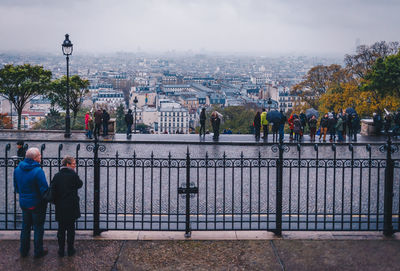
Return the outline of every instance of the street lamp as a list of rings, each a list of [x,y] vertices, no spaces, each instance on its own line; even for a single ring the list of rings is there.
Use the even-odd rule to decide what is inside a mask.
[[[136,115],[137,117],[136,112],[138,111],[136,111],[138,100],[136,95],[133,102],[134,102],[134,116],[135,114],[134,123],[134,134],[136,134],[136,117],[137,119]]]
[[[69,80],[69,56],[72,55],[73,49],[73,45],[69,39],[69,35],[67,34],[66,33],[65,38],[65,39],[62,45],[62,49],[63,53],[66,57],[67,71],[67,92],[66,99],[67,97],[65,124],[65,132],[64,137],[68,138],[71,137],[70,126],[70,101]]]

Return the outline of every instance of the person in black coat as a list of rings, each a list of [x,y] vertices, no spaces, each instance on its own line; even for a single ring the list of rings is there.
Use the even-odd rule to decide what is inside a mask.
[[[110,115],[108,113],[105,109],[103,109],[102,120],[103,132],[103,136],[107,136],[108,134],[108,124],[110,119]]]
[[[214,111],[211,116],[210,122],[211,120],[211,125],[213,129],[214,136],[213,137],[214,140],[218,140],[219,138],[219,131],[221,119],[219,117],[218,113],[215,111]]]
[[[130,138],[132,129],[133,119],[132,111],[130,108],[125,116],[125,122],[127,126],[127,130],[126,135],[127,133],[127,138]]]
[[[67,236],[68,256],[73,256],[77,250],[74,249],[75,227],[75,220],[81,216],[80,212],[78,190],[83,184],[75,170],[76,164],[74,157],[66,156],[62,161],[62,168],[53,178],[51,184],[52,193],[54,198],[56,222],[58,220],[58,230],[57,235],[59,248],[58,253],[60,257],[64,256],[65,240],[66,230],[67,232]]]
[[[253,124],[255,131],[255,139],[258,141],[260,138],[261,122],[261,117],[260,112],[257,112],[254,118]]]
[[[200,115],[200,124],[201,126],[199,131],[200,137],[203,133],[204,138],[205,137],[206,131],[205,132],[206,116],[206,112],[205,108],[202,108]]]

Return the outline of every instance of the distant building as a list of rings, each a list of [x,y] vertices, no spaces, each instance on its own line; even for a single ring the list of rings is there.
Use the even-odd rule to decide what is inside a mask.
[[[125,105],[125,102],[123,92],[119,90],[105,89],[100,89],[97,94],[93,94],[93,99],[95,106],[101,105],[105,105],[110,109],[115,109],[121,104]]]
[[[207,96],[208,100],[207,104],[210,105],[215,105],[224,106],[226,102],[226,97],[224,95],[215,93],[213,94],[209,94],[211,95]]]
[[[167,133],[169,134],[182,133],[186,134],[189,133],[189,113],[187,109],[183,107],[176,103],[168,103],[164,102],[166,103],[162,103],[159,109],[158,130],[159,134]]]
[[[298,95],[292,94],[288,91],[284,92],[280,92],[279,95],[279,109],[281,109],[285,112],[287,112],[289,110],[293,109],[293,108],[297,102],[299,102],[301,98]]]
[[[157,94],[155,91],[151,91],[149,87],[132,87],[131,89],[130,96],[130,100],[129,104],[130,108],[134,108],[134,102],[135,96],[138,100],[137,107],[142,107],[146,105],[154,105],[155,107]]]
[[[163,85],[161,88],[165,95],[174,95],[176,93],[187,91],[189,90],[191,86],[189,85],[184,84],[180,84],[178,85]]]
[[[183,107],[187,108],[189,110],[193,110],[191,109],[197,110],[198,106],[199,108],[199,103],[198,99],[195,94],[183,94],[179,96],[179,101]]]

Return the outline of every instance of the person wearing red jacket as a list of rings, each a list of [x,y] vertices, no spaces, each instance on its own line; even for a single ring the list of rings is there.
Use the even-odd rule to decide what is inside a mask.
[[[293,140],[293,136],[294,124],[294,118],[292,113],[288,120],[288,122],[290,130],[290,140]]]
[[[88,112],[86,112],[85,117],[85,124],[86,136],[88,139],[89,135],[89,125],[90,113]]]

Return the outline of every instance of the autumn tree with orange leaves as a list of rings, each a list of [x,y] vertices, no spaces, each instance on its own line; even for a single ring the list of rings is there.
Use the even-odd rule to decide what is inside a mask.
[[[301,98],[300,102],[295,105],[294,111],[299,112],[312,107],[320,111],[321,114],[332,111],[338,112],[352,106],[361,116],[371,116],[373,112],[383,112],[384,108],[390,111],[394,111],[400,107],[400,62],[399,43],[395,42],[378,42],[370,46],[359,46],[355,55],[346,55],[345,60],[346,64],[345,68],[335,64],[328,66],[319,65],[310,69],[306,75],[303,81],[293,87],[292,91],[298,94]]]

